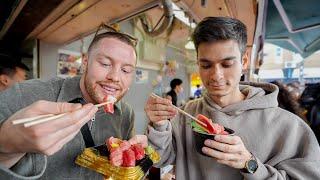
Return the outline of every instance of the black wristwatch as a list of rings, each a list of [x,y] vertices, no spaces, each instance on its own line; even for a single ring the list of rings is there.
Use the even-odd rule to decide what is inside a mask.
[[[242,170],[243,172],[252,174],[255,173],[258,168],[258,164],[254,156],[252,156],[251,159],[248,160],[245,164],[245,166]]]

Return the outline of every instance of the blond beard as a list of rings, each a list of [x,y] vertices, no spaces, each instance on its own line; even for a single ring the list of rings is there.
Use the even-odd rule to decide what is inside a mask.
[[[97,104],[102,102],[99,97],[94,91],[94,88],[92,84],[90,84],[90,83],[87,79],[87,75],[85,71],[84,78],[84,85],[86,90],[88,94],[92,100],[93,102],[91,103]]]
[[[103,98],[96,93],[95,92],[94,84],[91,84],[89,80],[87,78],[87,68],[86,71],[84,73],[84,85],[87,92],[90,97],[94,102],[92,103],[97,104],[104,102]],[[116,97],[114,97],[118,100],[116,102],[120,101],[126,93],[127,93],[128,89],[126,90],[122,93]]]

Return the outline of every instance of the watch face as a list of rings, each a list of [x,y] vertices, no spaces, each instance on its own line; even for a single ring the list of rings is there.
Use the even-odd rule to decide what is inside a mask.
[[[254,160],[249,160],[248,163],[248,171],[251,173],[253,173],[257,170],[258,166],[257,162]]]

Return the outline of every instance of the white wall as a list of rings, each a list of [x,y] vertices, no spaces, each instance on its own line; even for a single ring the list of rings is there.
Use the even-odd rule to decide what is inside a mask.
[[[57,73],[58,52],[58,50],[60,46],[54,44],[50,44],[42,41],[40,41],[39,46],[40,46],[39,51],[40,72],[39,72],[41,80],[42,79],[47,80],[51,78],[56,77]]]

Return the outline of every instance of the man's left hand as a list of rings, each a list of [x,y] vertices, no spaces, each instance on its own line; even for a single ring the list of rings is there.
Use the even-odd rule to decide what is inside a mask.
[[[237,169],[241,169],[245,167],[245,163],[249,160],[251,159],[252,155],[246,148],[243,142],[239,136],[220,135],[216,135],[214,139],[214,140],[207,139],[205,142],[205,146],[202,149],[203,153],[207,155],[216,159],[218,163],[224,164]]]
[[[136,144],[141,144],[143,148],[146,148],[148,145],[148,139],[146,135],[136,135],[132,137],[129,141],[129,142],[131,145]]]

